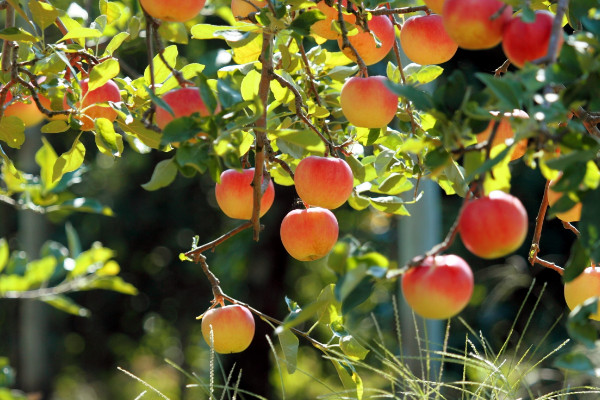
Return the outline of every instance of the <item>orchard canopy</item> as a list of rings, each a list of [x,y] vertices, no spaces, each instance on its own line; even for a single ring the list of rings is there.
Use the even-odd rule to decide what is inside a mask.
[[[332,341],[340,352],[334,363],[344,386],[362,397],[362,383],[349,360],[364,360],[368,351],[345,328],[348,314],[372,296],[377,286],[402,281],[402,292],[415,313],[426,318],[446,320],[458,316],[471,300],[474,284],[472,270],[463,259],[446,251],[459,239],[474,256],[499,260],[514,253],[534,233],[527,261],[562,274],[567,304],[573,309],[570,335],[592,344],[597,335],[587,316],[595,317],[600,275],[593,266],[600,258],[600,2],[596,0],[396,0],[388,2],[349,0],[206,0],[102,0],[93,5],[63,0],[9,0],[1,2],[3,18],[0,84],[0,145],[1,167],[0,200],[18,210],[30,210],[61,224],[74,213],[114,214],[110,206],[73,190],[94,166],[89,155],[100,153],[119,162],[132,152],[158,160],[142,188],[169,196],[176,179],[208,176],[214,181],[216,200],[224,215],[241,221],[229,232],[203,226],[196,229],[210,232],[214,240],[202,244],[190,234],[191,249],[175,249],[183,263],[196,263],[212,288],[211,328],[202,329],[207,342],[229,353],[247,348],[222,337],[216,312],[227,303],[239,304],[275,327],[290,371],[294,370],[299,336],[329,356]],[[224,292],[220,285],[228,279],[209,266],[220,245],[248,229],[259,242],[266,231],[278,231],[289,256],[301,261],[321,260],[337,277],[322,289],[314,303],[300,305],[287,298],[288,316],[270,316],[252,307],[252,300]],[[77,237],[78,226],[67,225],[68,244],[55,243],[40,250],[39,259],[27,259],[4,239],[0,244],[0,298],[35,298],[78,316],[89,313],[67,294],[96,288],[136,295],[137,289],[121,277],[114,251],[97,243],[83,251]],[[367,209],[411,219],[411,208],[423,200],[425,181],[436,183],[447,197],[461,198],[461,211],[442,242],[405,265],[398,265],[381,252],[374,252],[339,229],[336,209],[357,213]],[[519,198],[510,194],[516,166],[534,171],[547,182],[537,215],[528,215]],[[564,222],[564,235],[575,238],[568,260],[563,266],[545,259],[543,222],[557,218]],[[298,199],[281,222],[262,225],[261,219],[277,199],[277,187],[295,187]],[[326,327],[334,339],[321,341],[298,327],[309,320]],[[500,56],[497,65],[463,69],[462,58],[486,59],[491,51]],[[33,145],[34,169],[25,169],[17,160]],[[133,48],[144,47],[145,58],[129,56]],[[231,328],[249,333],[248,326]]]

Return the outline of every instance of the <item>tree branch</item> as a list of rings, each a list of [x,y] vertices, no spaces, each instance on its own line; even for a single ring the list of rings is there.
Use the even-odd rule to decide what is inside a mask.
[[[552,27],[550,40],[548,46],[548,50],[546,55],[536,60],[532,61],[532,63],[537,64],[551,64],[555,63],[558,55],[558,48],[560,41],[562,33],[562,24],[564,16],[568,6],[569,0],[558,0],[556,12]]]

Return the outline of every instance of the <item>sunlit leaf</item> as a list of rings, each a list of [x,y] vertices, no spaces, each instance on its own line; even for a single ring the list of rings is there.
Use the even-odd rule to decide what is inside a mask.
[[[289,374],[293,374],[296,370],[297,366],[297,356],[299,344],[299,339],[293,332],[288,329],[284,329],[278,333],[278,337],[284,359],[286,363],[287,370]]]
[[[91,312],[86,308],[81,306],[68,297],[61,295],[54,295],[41,298],[40,300],[50,305],[55,308],[73,315],[83,317],[91,317]]]
[[[149,182],[141,185],[145,190],[152,191],[165,187],[171,184],[174,180],[177,175],[177,167],[175,162],[173,158],[161,161],[156,165],[156,166]]]

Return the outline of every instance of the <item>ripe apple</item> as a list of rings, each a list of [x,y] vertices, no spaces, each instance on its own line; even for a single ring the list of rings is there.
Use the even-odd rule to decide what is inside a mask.
[[[332,8],[326,4],[325,1],[322,0],[317,3],[317,8],[325,15],[325,19],[315,22],[311,27],[311,32],[316,35],[326,39],[332,40],[336,39],[341,35],[337,31],[331,28],[332,21],[337,20],[338,18],[337,1]],[[356,20],[355,15],[345,12],[343,16],[344,21],[351,24],[355,24]],[[347,1],[343,0],[342,4],[344,8],[347,6]]]
[[[577,277],[564,285],[564,294],[567,305],[572,310],[579,305],[583,303],[588,299],[594,297],[600,297],[600,267],[588,267]],[[591,319],[596,320],[600,320],[600,312],[596,312],[590,316]]]
[[[82,96],[80,101],[75,104],[76,108],[80,111],[80,115],[76,117],[83,123],[81,130],[86,131],[95,129],[94,120],[97,118],[105,118],[113,122],[117,117],[117,112],[106,102],[121,102],[121,97],[119,88],[114,81],[110,80],[100,87],[88,92],[88,79],[80,81]],[[65,110],[69,107],[65,98],[63,102]]]
[[[461,312],[468,303],[472,295],[474,284],[473,274],[468,264],[460,257],[456,255],[439,255],[427,257],[417,266],[409,269],[402,277],[402,291],[406,301],[416,314],[428,319],[447,319]]]
[[[512,15],[512,7],[499,0],[446,0],[443,7],[442,15],[444,27],[451,38],[462,48],[471,50],[475,50],[491,48],[499,44],[502,39],[502,33],[505,25],[510,19]],[[490,19],[503,7],[505,7],[504,11],[495,19]]]
[[[3,116],[15,116],[22,120],[26,127],[34,126],[40,123],[45,118],[45,114],[40,111],[31,96],[27,96],[23,101],[14,101],[5,108]],[[37,94],[40,101],[46,108],[50,109],[50,103],[49,99],[41,94]],[[8,104],[13,98],[12,92],[8,91],[5,104]]]
[[[249,0],[249,2],[245,0],[231,0],[231,9],[233,16],[237,19],[243,19],[247,17],[251,13],[256,12],[267,5],[267,1],[255,0]]]
[[[528,231],[528,219],[526,211],[519,199],[501,191],[491,191],[488,196],[469,201],[464,207],[460,216],[458,227],[463,243],[468,250],[479,257],[490,259],[502,257],[518,249],[524,241]]]
[[[300,261],[310,261],[320,259],[329,253],[337,241],[339,230],[337,220],[333,213],[327,209],[318,207],[309,207],[311,208],[293,210],[286,215],[282,221],[280,229],[280,234],[283,245],[290,255]]]
[[[165,109],[159,106],[156,109],[156,115],[155,117],[157,126],[162,130],[170,122],[175,118],[193,115],[193,113],[199,113],[200,116],[207,116],[211,114],[202,99],[198,88],[194,87],[186,87],[184,88],[174,89],[164,94],[162,98],[172,109],[174,117]],[[207,137],[206,133],[198,133],[197,137]]]
[[[347,162],[338,158],[331,158],[315,156],[311,156],[302,159],[296,168],[294,176],[294,181],[297,193],[304,203],[313,206],[321,207],[329,209],[335,209],[345,203],[352,193],[353,185],[353,174]]]
[[[211,345],[211,327],[213,335],[213,344],[215,352],[223,354],[236,353],[243,351],[251,344],[255,330],[255,322],[252,313],[245,307],[238,305],[229,305],[224,307],[213,308],[206,312],[202,318],[201,327],[203,336],[207,344]]]
[[[580,221],[581,215],[582,206],[581,202],[577,202],[570,210],[556,214],[556,217],[561,220],[567,222],[575,222]],[[551,180],[549,186],[547,196],[548,194],[548,201],[551,208],[563,195],[563,192],[558,192],[552,189],[552,187],[556,182],[555,180]]]
[[[427,6],[431,10],[437,14],[442,14],[443,10],[444,0],[424,0],[424,1]]]
[[[201,11],[205,4],[206,0],[139,0],[143,8],[148,14],[154,18],[170,22],[184,22],[193,18]]]
[[[250,168],[240,171],[230,169],[223,172],[220,177],[220,182],[216,184],[215,191],[216,199],[219,206],[224,213],[231,218],[249,220],[252,218],[253,203],[253,188],[252,184],[255,168]],[[271,179],[261,199],[260,212],[261,217],[269,210],[274,200],[274,186]]]
[[[358,127],[373,128],[380,128],[389,124],[395,116],[398,106],[398,96],[389,89],[385,84],[390,81],[385,77],[381,76],[371,76],[366,78],[358,77],[349,78],[344,84],[341,90],[340,97],[340,104],[343,113],[350,123]]]
[[[431,14],[433,15],[414,16],[407,19],[401,29],[400,36],[400,40],[402,48],[407,57],[414,62],[422,65],[437,64],[443,63],[451,59],[457,51],[458,46],[445,31],[441,15]]]
[[[356,35],[348,36],[349,41],[356,50],[366,65],[372,65],[382,60],[389,52],[393,46],[395,39],[395,33],[394,28],[388,16],[383,15],[379,16],[375,16],[367,22],[370,32],[365,32],[359,27],[357,27],[359,31]],[[356,62],[356,58],[350,48],[343,48],[343,42],[340,36],[337,41],[339,47],[347,57]],[[378,38],[379,46],[373,38],[373,34]]]
[[[506,25],[503,32],[502,41],[502,47],[505,54],[512,64],[520,68],[524,66],[526,62],[535,60],[547,55],[551,35],[554,16],[551,12],[539,10],[535,12],[535,17],[534,21],[529,23],[523,21],[518,17],[513,17]],[[557,50],[558,54],[564,40],[562,35],[559,35],[559,40]]]
[[[500,120],[492,145],[493,146],[505,143],[507,139],[511,139],[514,138],[514,131],[511,125],[511,118],[529,118],[528,114],[522,110],[515,109],[512,113],[504,113],[504,116]],[[513,150],[511,156],[511,161],[522,157],[526,152],[528,143],[526,139],[522,139],[513,146]],[[495,121],[491,120],[484,132],[476,133],[476,137],[478,144],[488,140],[492,132]],[[499,116],[499,112],[495,111],[491,111],[490,113],[495,116]]]

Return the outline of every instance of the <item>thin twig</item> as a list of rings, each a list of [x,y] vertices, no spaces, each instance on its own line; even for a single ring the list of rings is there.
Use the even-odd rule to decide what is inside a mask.
[[[2,71],[8,72],[11,66],[11,61],[12,41],[5,39],[3,43],[2,54]],[[15,9],[11,6],[6,7],[6,14],[5,29],[11,28],[15,26]]]
[[[494,75],[497,77],[499,77],[502,75],[500,74],[505,74],[508,70],[508,68],[511,64],[510,60],[507,59],[503,64],[494,71]]]
[[[580,235],[580,231],[569,222],[565,221],[562,221],[562,224],[565,229],[569,230],[579,237]]]
[[[552,27],[550,40],[548,44],[548,50],[546,55],[536,60],[532,61],[532,63],[537,64],[553,64],[556,60],[558,56],[558,47],[560,42],[563,29],[562,26],[563,18],[568,6],[569,0],[558,0],[556,11]]]
[[[241,225],[228,232],[216,239],[208,243],[204,244],[189,251],[185,253],[185,256],[192,259],[196,262],[199,262],[199,257],[202,253],[206,251],[214,248],[233,236],[252,226],[253,225],[251,221],[248,221]]]
[[[349,48],[356,59],[356,62],[359,67],[360,72],[362,76],[366,77],[368,76],[367,67],[364,61],[358,53],[356,49],[350,42],[348,38],[348,33],[345,22],[343,12],[343,7],[342,0],[337,0],[338,17],[338,21],[340,25],[340,29],[342,34],[342,49]]]
[[[410,13],[423,11],[424,12],[430,9],[426,6],[415,6],[413,7],[389,8],[380,8],[372,10],[366,9],[368,10],[364,10],[374,16],[385,15],[393,15]]]

